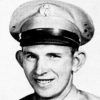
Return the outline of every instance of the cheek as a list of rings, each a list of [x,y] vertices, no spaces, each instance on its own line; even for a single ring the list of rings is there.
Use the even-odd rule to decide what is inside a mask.
[[[56,60],[53,64],[52,62],[51,68],[54,72],[61,76],[65,75],[66,73],[66,75],[70,73],[72,69],[72,63],[71,59],[64,59],[66,60],[57,61],[56,63]]]
[[[25,72],[25,73],[29,74],[33,71],[35,64],[35,63],[24,60],[23,63],[23,68]]]

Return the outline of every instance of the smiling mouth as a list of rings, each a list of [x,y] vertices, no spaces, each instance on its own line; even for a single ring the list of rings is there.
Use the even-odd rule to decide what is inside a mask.
[[[38,83],[40,85],[47,85],[53,81],[55,79],[34,79],[36,83]]]

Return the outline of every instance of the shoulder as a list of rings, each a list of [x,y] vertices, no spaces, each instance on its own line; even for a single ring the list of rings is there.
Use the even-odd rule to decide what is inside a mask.
[[[21,100],[36,100],[37,95],[34,93],[32,94],[31,94],[20,99]]]
[[[84,91],[79,90],[78,92],[79,100],[100,100],[100,97],[98,97],[94,95]]]

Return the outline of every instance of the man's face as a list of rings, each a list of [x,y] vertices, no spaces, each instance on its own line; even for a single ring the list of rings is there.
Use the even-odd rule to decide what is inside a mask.
[[[62,93],[65,89],[69,90],[68,84],[71,84],[70,78],[72,74],[72,58],[71,49],[72,48],[63,46],[49,45],[37,45],[33,46],[23,47],[23,68],[25,72],[27,78],[37,94],[38,94],[42,97],[48,97],[57,96],[57,95]]]

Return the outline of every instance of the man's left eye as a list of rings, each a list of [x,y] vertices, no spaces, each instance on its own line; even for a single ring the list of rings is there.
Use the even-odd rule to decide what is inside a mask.
[[[61,58],[61,56],[57,54],[53,53],[51,53],[47,55],[51,58]]]

